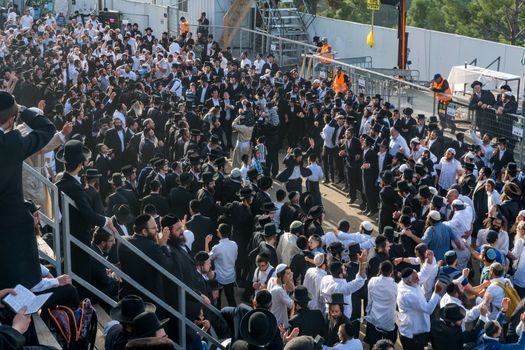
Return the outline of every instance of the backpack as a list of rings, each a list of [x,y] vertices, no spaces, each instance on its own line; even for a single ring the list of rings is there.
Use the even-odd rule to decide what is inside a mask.
[[[510,301],[508,309],[506,313],[508,319],[512,315],[514,311],[518,306],[521,300],[515,288],[513,288],[513,287],[507,279],[504,286],[501,282],[495,282],[495,286],[496,285],[503,289],[505,293],[505,297],[510,299]]]
[[[49,317],[48,326],[61,346],[63,350],[93,350],[95,345],[95,341],[97,329],[97,315],[95,310],[92,305],[90,300],[86,298],[81,303],[79,307],[75,310],[63,305],[58,305],[53,309],[48,309]]]

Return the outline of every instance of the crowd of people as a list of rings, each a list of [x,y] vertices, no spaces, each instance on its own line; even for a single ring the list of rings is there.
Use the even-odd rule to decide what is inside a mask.
[[[271,53],[234,57],[230,48],[223,49],[208,30],[206,14],[202,14],[195,38],[186,22],[181,23],[182,35],[172,36],[133,24],[113,29],[95,16],[73,16],[67,20],[47,14],[35,20],[28,10],[21,17],[13,7],[0,40],[0,161],[3,165],[0,180],[0,281],[1,295],[13,294],[18,283],[37,293],[54,292],[42,310],[42,318],[50,320],[59,304],[76,309],[85,297],[104,305],[113,319],[104,329],[106,350],[171,348],[185,336],[187,349],[207,349],[211,346],[204,332],[219,340],[229,339],[230,349],[394,349],[397,340],[405,350],[422,350],[430,343],[433,349],[524,349],[525,295],[525,182],[504,137],[494,140],[486,119],[480,134],[470,129],[468,145],[461,131],[451,140],[441,130],[439,117],[415,114],[411,107],[396,107],[378,95],[353,94],[348,79],[337,69],[337,81],[304,79],[296,69],[282,70]],[[41,236],[52,246],[52,231],[39,220],[39,212],[56,218],[46,187],[21,167],[24,159],[74,202],[67,218],[71,235],[93,250],[93,257],[75,244],[69,248],[72,272],[119,303],[114,309],[67,275],[58,276],[39,261],[36,236]],[[350,206],[357,206],[369,219],[355,227],[351,218],[330,218],[338,222],[335,230],[326,225],[321,183],[342,183]],[[30,317],[3,307],[0,316],[0,349],[20,349],[25,345],[38,345],[30,330]],[[179,320],[154,302],[152,295],[180,311],[180,297],[186,300],[185,316],[199,328],[179,326]],[[194,291],[190,295],[135,253],[136,248]],[[472,108],[484,109],[489,95],[495,100],[510,100],[507,92],[497,97],[474,89]],[[99,254],[141,286],[125,281],[95,257]],[[59,340],[68,346],[72,338]]]

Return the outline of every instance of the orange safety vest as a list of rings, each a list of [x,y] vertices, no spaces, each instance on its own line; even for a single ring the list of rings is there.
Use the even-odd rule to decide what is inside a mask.
[[[190,30],[190,25],[188,20],[185,20],[181,22],[179,28],[180,26],[180,32],[183,33],[188,33]]]
[[[452,93],[450,87],[450,85],[447,90],[446,90],[444,94],[442,93],[436,93],[436,99],[440,102],[448,102],[452,100],[452,96],[451,98]],[[442,78],[440,83],[438,84],[435,80],[433,83],[433,88],[437,89],[441,89],[443,84],[444,84],[445,80],[446,79]]]
[[[320,61],[322,63],[328,64],[332,62],[329,59],[333,59],[333,55],[331,52],[331,45],[327,44],[324,44],[321,49],[320,56],[327,58],[329,58],[327,59],[325,59],[321,58]]]
[[[333,88],[336,93],[341,93],[345,94],[348,88],[348,86],[346,82],[345,81],[345,74],[342,72],[338,74],[337,73],[333,82]]]

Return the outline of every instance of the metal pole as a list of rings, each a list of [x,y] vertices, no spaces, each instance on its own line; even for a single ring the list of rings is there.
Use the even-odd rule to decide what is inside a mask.
[[[243,31],[241,28],[240,33],[239,48],[239,57],[243,51],[242,48]]]
[[[178,298],[179,309],[181,314],[186,316],[186,297],[185,292],[179,285],[178,289],[179,293]],[[186,330],[185,321],[184,323],[182,319],[179,323],[179,330],[181,345],[184,346],[186,345]]]
[[[434,91],[433,96],[433,113],[431,113],[435,116],[437,115],[436,112],[436,94]]]
[[[53,225],[54,235],[53,240],[54,244],[55,260],[56,261],[55,268],[58,275],[62,275],[62,262],[61,247],[62,241],[60,235],[61,235],[60,228],[60,218],[59,197],[58,188],[52,189],[53,207]]]
[[[179,13],[179,8],[180,0],[177,0],[176,3],[176,19],[177,27],[176,25],[177,29],[177,35],[181,34],[180,33],[179,18],[180,18]]]
[[[279,61],[279,65],[282,66],[283,64],[283,51],[282,42],[279,38],[279,57],[280,57]]]
[[[399,80],[398,83],[398,108],[402,107],[401,106],[401,91],[402,87],[401,80]]]
[[[68,274],[72,273],[71,262],[71,255],[70,238],[69,217],[70,219],[69,212],[69,203],[64,195],[62,193],[62,204],[63,216],[62,221],[64,236],[64,247],[65,245],[64,253],[64,271]]]

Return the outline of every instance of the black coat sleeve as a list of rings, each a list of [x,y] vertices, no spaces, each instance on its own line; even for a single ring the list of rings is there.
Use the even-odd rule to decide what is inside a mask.
[[[86,221],[93,225],[103,227],[106,222],[106,218],[103,216],[96,213],[91,206],[89,202],[88,197],[81,187],[75,187],[76,190],[70,191],[69,195],[74,202],[79,212],[81,217]]]
[[[20,350],[23,348],[25,341],[25,337],[13,328],[5,325],[0,325],[0,349],[7,350]]]
[[[24,159],[30,156],[38,151],[48,144],[56,132],[54,124],[45,117],[41,115],[38,115],[32,111],[27,109],[21,113],[21,118],[33,131],[26,136],[22,138],[22,148],[24,156]]]

